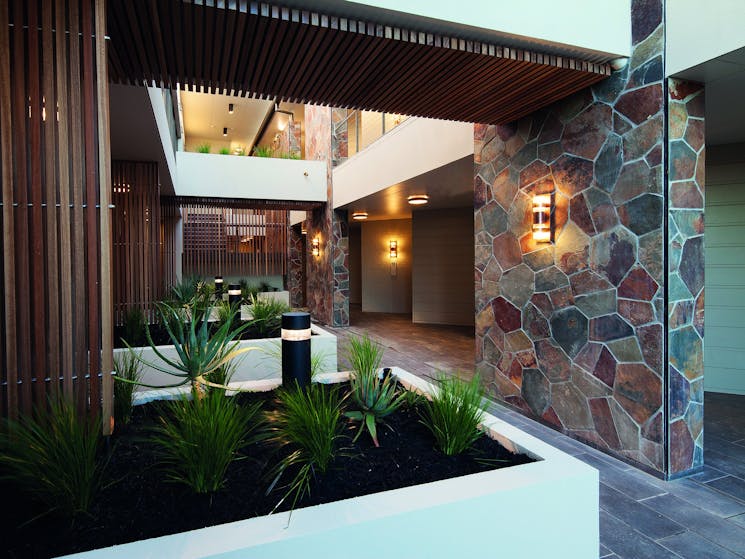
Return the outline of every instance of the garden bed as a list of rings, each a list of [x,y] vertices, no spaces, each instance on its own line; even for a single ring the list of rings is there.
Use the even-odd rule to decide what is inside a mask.
[[[481,438],[476,452],[459,458],[448,458],[433,449],[433,440],[412,409],[404,409],[387,420],[393,429],[379,429],[381,448],[375,448],[365,434],[352,446],[351,437],[346,441],[351,456],[339,456],[325,477],[314,482],[311,497],[298,504],[296,511],[263,516],[275,506],[281,494],[264,495],[267,485],[262,480],[269,458],[256,447],[247,448],[248,459],[231,464],[225,488],[211,496],[197,496],[176,485],[164,483],[151,448],[139,436],[157,411],[155,403],[137,408],[132,425],[118,435],[108,474],[118,481],[106,489],[89,517],[65,532],[58,520],[44,519],[13,533],[13,557],[41,557],[140,539],[135,543],[81,554],[92,557],[338,557],[474,557],[490,550],[523,550],[509,557],[551,556],[578,559],[598,556],[597,504],[598,486],[597,471],[488,415],[483,425],[492,438]],[[12,518],[2,518],[4,526],[17,524],[20,511],[31,512],[24,501],[8,501],[3,514],[15,511]],[[429,384],[397,368],[393,373],[406,385],[427,391]],[[271,407],[271,395],[238,396],[242,399],[265,399]],[[343,374],[326,375],[337,382]],[[500,460],[484,463],[484,457]]]

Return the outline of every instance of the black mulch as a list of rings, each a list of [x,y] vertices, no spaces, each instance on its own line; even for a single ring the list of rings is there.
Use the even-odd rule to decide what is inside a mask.
[[[49,557],[164,535],[268,514],[281,499],[282,493],[265,494],[268,485],[267,470],[276,462],[276,451],[260,443],[244,448],[244,458],[231,463],[224,488],[213,495],[195,495],[185,486],[167,482],[157,463],[156,448],[145,439],[147,428],[157,416],[159,403],[135,407],[131,424],[120,428],[107,444],[112,451],[107,469],[109,484],[98,497],[90,515],[71,520],[47,515],[24,526],[18,526],[40,512],[8,482],[0,486],[0,543],[6,557]],[[481,437],[470,453],[450,458],[436,450],[430,433],[420,422],[416,410],[405,406],[386,420],[387,426],[379,426],[380,448],[375,448],[366,432],[353,444],[352,438],[358,425],[350,423],[342,452],[326,475],[315,480],[311,495],[300,502],[297,508],[534,461],[525,455],[514,455],[489,437]],[[264,410],[275,406],[271,394],[251,394],[238,396],[243,401],[264,400]]]

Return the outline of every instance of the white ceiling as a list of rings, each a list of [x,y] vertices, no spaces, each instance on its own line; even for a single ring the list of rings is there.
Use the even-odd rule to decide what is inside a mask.
[[[349,211],[350,221],[352,212],[365,211],[369,213],[368,220],[404,219],[411,217],[412,211],[464,207],[473,207],[473,156],[468,156],[403,182],[394,185],[341,207]],[[427,194],[430,198],[427,205],[413,207],[407,203],[408,195]]]
[[[181,91],[180,95],[183,109],[185,139],[187,143],[191,143],[194,139],[212,141],[216,143],[228,141],[234,143],[247,146],[251,146],[264,121],[275,106],[273,101],[262,100],[233,96]],[[228,114],[229,102],[234,104],[234,114]],[[228,127],[228,137],[223,137],[223,127]]]
[[[704,83],[706,87],[706,120],[705,125],[707,145],[716,145],[745,142],[745,103],[741,94],[745,89],[745,48],[741,48],[677,74],[676,77]]]

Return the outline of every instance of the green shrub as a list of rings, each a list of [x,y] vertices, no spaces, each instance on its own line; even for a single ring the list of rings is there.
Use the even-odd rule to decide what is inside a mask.
[[[126,312],[124,318],[124,338],[131,346],[142,346],[146,341],[145,333],[146,321],[145,315],[141,308],[137,307],[130,307]]]
[[[219,154],[226,155],[230,155],[230,153],[231,153],[229,148],[222,148],[219,150]]]
[[[258,157],[265,157],[270,158],[274,156],[274,153],[271,147],[267,146],[255,146],[253,149],[253,156]]]
[[[253,295],[251,310],[253,319],[250,322],[255,330],[259,337],[266,337],[280,329],[282,314],[289,311],[290,307],[285,303],[273,298],[259,298]]]
[[[250,406],[238,406],[232,399],[219,393],[211,393],[201,399],[189,399],[185,397],[171,403],[160,418],[160,424],[153,428],[152,441],[159,446],[161,464],[165,466],[169,480],[187,485],[198,493],[209,493],[219,490],[224,484],[226,471],[231,462],[239,457],[238,452],[257,438],[257,429],[260,423],[255,419],[260,408],[260,402]]]
[[[202,278],[198,276],[185,277],[185,278],[170,287],[169,294],[169,302],[174,305],[179,306],[198,306],[203,308],[207,306],[210,297],[214,288]]]
[[[196,149],[198,153],[210,153],[211,149],[211,145],[207,143],[204,143],[197,146]]]
[[[251,304],[254,298],[259,292],[259,288],[249,282],[249,280],[245,278],[242,278],[239,283],[241,288],[241,292],[242,300],[247,304]]]
[[[114,416],[116,424],[128,424],[131,418],[133,402],[133,395],[135,384],[139,382],[141,378],[141,352],[135,354],[135,350],[130,349],[129,351],[120,353],[114,358],[114,365],[116,373],[114,387]],[[131,382],[124,382],[119,379],[125,379]]]
[[[464,381],[456,377],[448,377],[442,374],[438,380],[438,389],[431,399],[422,399],[420,407],[421,422],[431,431],[435,438],[438,448],[445,454],[449,456],[460,454],[469,448],[483,433],[478,427],[484,415],[485,405],[483,400],[484,392],[479,377],[475,376],[469,381]]]
[[[377,423],[398,409],[404,403],[403,394],[397,392],[398,383],[392,375],[385,375],[381,378],[378,372],[384,349],[366,335],[361,338],[351,338],[347,352],[347,357],[353,369],[350,376],[351,396],[359,410],[350,411],[345,414],[349,418],[360,422],[360,427],[355,439],[356,440],[364,430],[368,431],[376,447],[380,445],[377,436]]]
[[[73,403],[62,398],[50,399],[48,410],[39,405],[34,416],[25,416],[17,421],[6,421],[0,434],[0,464],[4,473],[2,477],[18,486],[34,499],[46,506],[48,512],[57,512],[71,517],[88,511],[101,486],[104,464],[97,459],[101,441],[101,424],[97,418],[86,418],[78,414]]]
[[[278,390],[278,408],[267,414],[268,424],[268,440],[279,447],[287,450],[287,454],[272,471],[274,478],[267,493],[272,491],[286,471],[291,470],[293,477],[283,488],[287,490],[275,508],[279,507],[289,496],[292,500],[292,508],[304,496],[311,492],[311,481],[318,475],[325,473],[339,451],[339,442],[342,437],[343,425],[341,418],[343,401],[337,388],[327,388],[318,384],[312,384],[304,391],[296,387]]]

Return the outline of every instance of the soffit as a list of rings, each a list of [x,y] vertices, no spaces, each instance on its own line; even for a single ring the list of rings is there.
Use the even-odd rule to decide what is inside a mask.
[[[611,71],[607,64],[431,33],[257,2],[188,2],[184,0],[129,0],[108,2],[110,80],[128,84],[154,83],[163,87],[178,87],[303,103],[310,103],[470,122],[507,123],[607,77]]]

